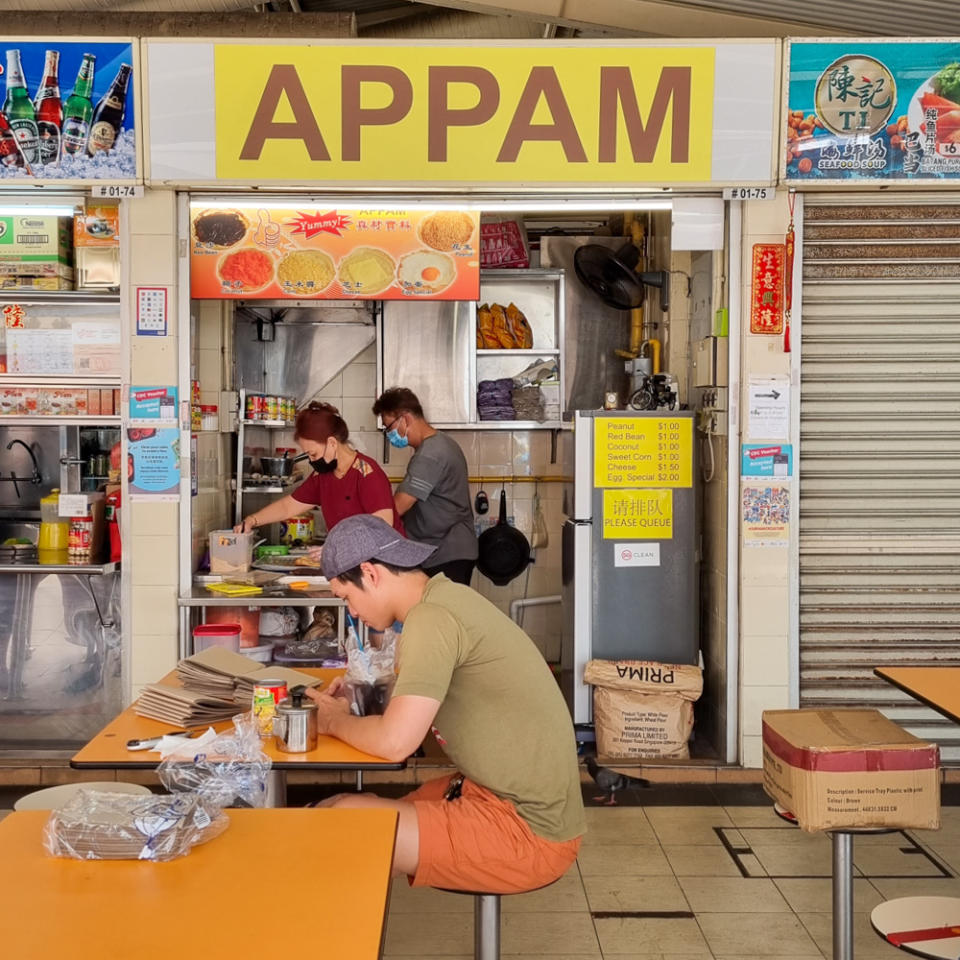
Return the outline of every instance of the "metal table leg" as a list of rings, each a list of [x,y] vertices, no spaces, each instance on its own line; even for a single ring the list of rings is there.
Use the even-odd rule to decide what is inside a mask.
[[[355,784],[356,782],[356,792],[363,792],[363,770],[357,770]]]
[[[273,808],[281,808],[286,806],[287,798],[287,792],[286,775],[285,771],[279,771],[275,769],[271,769],[267,776],[266,793],[267,791],[266,806]]]
[[[853,960],[853,834],[845,831],[832,831],[832,912],[833,960]]]

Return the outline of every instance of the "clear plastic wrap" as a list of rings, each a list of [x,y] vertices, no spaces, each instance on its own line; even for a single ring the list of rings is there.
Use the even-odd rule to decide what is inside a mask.
[[[172,793],[192,793],[198,795],[206,806],[221,809],[229,806],[248,807],[264,807],[266,802],[267,780],[272,761],[263,751],[256,721],[251,713],[243,713],[233,718],[234,729],[220,734],[196,755],[177,753],[163,760],[157,770],[162,784]]]
[[[195,845],[213,838],[227,828],[228,820],[218,807],[209,808],[197,794],[183,794],[146,796],[81,790],[59,809],[52,812],[44,830],[44,847],[54,856],[78,859],[131,859],[165,861],[184,855]]]
[[[368,643],[362,647],[352,626],[348,631],[346,641],[347,665],[342,692],[348,701],[352,713],[359,716],[382,715],[389,701],[395,682],[395,662],[397,633],[391,627],[381,633],[368,632]]]
[[[80,859],[120,859],[167,860],[187,854],[193,846],[213,838],[227,828],[228,820],[222,811],[229,806],[264,807],[271,761],[262,749],[257,727],[251,713],[234,717],[234,729],[218,735],[195,754],[188,751],[186,740],[183,750],[164,759],[157,768],[161,782],[171,793],[146,796],[80,790],[69,802],[51,814],[44,831],[44,845],[52,855]]]

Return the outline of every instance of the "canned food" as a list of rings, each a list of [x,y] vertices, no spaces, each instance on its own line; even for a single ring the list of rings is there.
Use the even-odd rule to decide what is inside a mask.
[[[258,399],[256,395],[251,394],[246,396],[245,403],[245,411],[244,415],[246,420],[253,420],[258,419]]]
[[[314,531],[314,522],[312,513],[307,513],[287,520],[281,523],[281,542],[290,545],[297,543],[306,543],[312,540]]]
[[[292,400],[287,397],[279,397],[280,419],[287,421],[293,420],[292,407]]]
[[[276,714],[276,707],[288,694],[286,682],[278,679],[261,679],[254,687],[253,692],[252,711],[261,737],[270,737],[273,732],[273,720]]]
[[[277,396],[265,396],[264,401],[265,409],[263,418],[267,420],[274,421],[279,419],[278,398]]]

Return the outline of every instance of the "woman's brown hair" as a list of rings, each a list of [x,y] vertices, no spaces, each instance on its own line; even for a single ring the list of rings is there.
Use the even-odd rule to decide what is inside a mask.
[[[325,443],[331,436],[341,443],[348,442],[349,432],[347,425],[339,413],[338,409],[330,404],[314,401],[297,413],[295,424],[294,440],[306,439],[319,443]]]

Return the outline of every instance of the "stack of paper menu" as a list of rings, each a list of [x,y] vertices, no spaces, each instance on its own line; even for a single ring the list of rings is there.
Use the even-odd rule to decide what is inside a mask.
[[[284,681],[288,688],[298,685],[310,687],[319,686],[322,681],[307,674],[284,667],[265,667],[260,663],[220,647],[211,647],[181,661],[177,668],[177,676],[187,689],[249,707],[252,701],[253,688],[261,679],[272,679]]]
[[[254,685],[263,678],[286,682],[288,689],[299,684],[312,687],[320,686],[322,681],[307,674],[284,667],[265,667],[260,663],[222,648],[212,647],[179,662],[177,674],[182,686],[160,683],[148,684],[135,705],[135,711],[138,715],[184,727],[214,724],[251,709]]]
[[[212,724],[228,719],[250,708],[250,705],[210,696],[181,687],[158,683],[146,685],[135,706],[136,715],[172,724],[178,727],[189,727]]]

